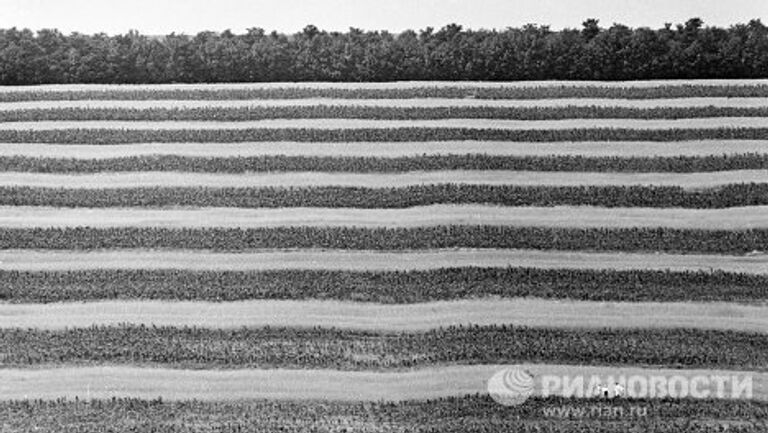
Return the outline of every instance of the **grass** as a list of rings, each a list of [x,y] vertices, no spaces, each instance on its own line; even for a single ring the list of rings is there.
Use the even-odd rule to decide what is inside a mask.
[[[52,129],[25,129],[20,126],[0,130],[0,143],[97,144],[102,145],[140,143],[177,143],[182,142],[199,143],[270,142],[284,141],[307,142],[411,142],[476,140],[487,141],[548,142],[577,141],[652,141],[661,142],[703,140],[768,140],[768,128],[750,127],[690,128],[660,129],[596,128],[579,128],[550,130],[546,129],[507,129],[448,127],[416,127],[337,129],[286,128],[222,129],[193,129],[120,129],[88,128],[84,126],[80,129],[55,129],[55,125],[50,125]]]
[[[768,333],[689,329],[646,329],[534,328],[505,326],[460,326],[417,332],[358,331],[327,328],[282,328],[278,327],[222,329],[133,325],[108,327],[71,328],[62,330],[10,329],[0,330],[3,363],[4,367],[27,367],[39,365],[83,365],[104,364],[157,365],[178,368],[314,368],[344,370],[400,369],[451,364],[512,364],[525,362],[594,365],[741,369],[763,371],[768,363]]]
[[[346,402],[249,400],[209,402],[190,400],[183,401],[145,400],[126,398],[95,400],[82,399],[78,400],[39,401],[29,400],[0,402],[0,413],[7,414],[7,427],[13,431],[60,432],[63,419],[72,430],[125,432],[140,431],[204,433],[213,430],[228,433],[243,431],[266,433],[278,430],[288,433],[311,431],[329,431],[343,426],[351,431],[388,432],[395,426],[416,433],[425,433],[437,430],[448,433],[489,431],[544,432],[576,433],[587,431],[602,433],[625,431],[633,429],[663,433],[704,433],[725,425],[744,433],[764,431],[768,409],[767,403],[744,400],[680,399],[625,399],[609,402],[597,399],[531,398],[521,406],[507,407],[497,404],[489,396],[466,395],[447,398],[398,402]],[[562,408],[588,412],[605,408],[608,414],[615,407],[625,417],[587,417],[569,420],[546,414]],[[643,409],[644,416],[631,416],[633,408]]]
[[[285,208],[298,207],[385,209],[399,209],[440,204],[479,204],[513,206],[594,206],[610,208],[629,208],[633,207],[656,208],[719,209],[737,207],[768,205],[768,183],[734,184],[710,188],[687,189],[679,186],[535,186],[464,184],[440,184],[377,188],[348,186],[272,187],[109,187],[109,178],[85,178],[90,188],[70,188],[14,186],[0,186],[0,206],[82,207],[93,208],[126,207],[149,208],[189,207]],[[192,183],[201,180],[191,176],[177,178],[172,172],[170,181]],[[67,178],[57,178],[47,181],[52,185],[66,185]],[[724,178],[722,174],[709,176],[711,180],[720,181]],[[130,178],[122,177],[133,183],[140,176],[133,174]],[[381,175],[378,179],[385,183],[393,181]],[[566,180],[574,181],[566,172],[562,177]],[[497,176],[501,182],[506,172]]]
[[[39,303],[131,299],[214,301],[219,302],[259,299],[307,300],[318,299],[398,304],[481,298],[490,296],[508,298],[528,297],[608,302],[762,302],[768,299],[764,289],[768,284],[768,275],[753,275],[733,272],[633,270],[544,269],[528,267],[460,267],[405,271],[370,271],[314,270],[227,271],[168,269],[101,269],[58,271],[16,271],[0,270],[0,301],[19,303]]]
[[[0,156],[0,171],[79,174],[104,172],[151,171],[166,171],[212,173],[287,172],[399,173],[413,171],[478,170],[593,172],[607,172],[650,173],[657,172],[686,173],[768,169],[768,154],[755,153],[699,156],[649,157],[593,157],[577,155],[525,156],[497,156],[479,153],[460,155],[432,155],[389,157],[319,156],[294,156],[196,157],[169,155],[128,156],[116,158],[90,159],[60,158],[40,158],[21,156]]]
[[[166,108],[81,108],[77,107],[0,110],[0,122],[67,121],[247,121],[267,119],[360,119],[393,120],[469,119],[546,120],[573,119],[679,119],[733,117],[768,117],[768,107],[718,107],[712,106],[640,108],[601,106],[523,107],[460,107],[400,107],[370,106],[338,106],[317,105],[313,106],[277,106]]]
[[[366,99],[431,98],[523,99],[595,98],[634,99],[684,98],[695,97],[768,97],[768,84],[750,85],[751,81],[746,81],[741,85],[697,85],[694,80],[680,85],[661,85],[639,86],[623,83],[618,86],[604,86],[564,84],[525,86],[458,85],[454,83],[444,86],[437,86],[433,83],[422,86],[393,86],[377,89],[358,84],[351,86],[324,86],[320,84],[298,87],[285,84],[270,87],[264,86],[179,86],[175,87],[133,86],[118,90],[98,90],[98,86],[66,87],[62,88],[50,87],[41,90],[34,88],[24,88],[12,91],[0,92],[0,102],[9,102],[43,100],[154,100],[158,99],[187,100],[301,99],[312,98]]]
[[[768,229],[734,230],[671,229],[665,228],[622,228],[616,229],[594,228],[577,229],[571,228],[484,226],[440,226],[408,228],[303,227],[255,228],[246,229],[228,228],[187,228],[175,229],[124,227],[103,229],[86,227],[60,228],[0,229],[0,249],[92,250],[109,249],[178,249],[232,251],[245,251],[257,249],[309,249],[388,250],[415,250],[449,248],[483,248],[634,252],[661,252],[715,254],[744,254],[754,251],[765,251],[768,244]]]

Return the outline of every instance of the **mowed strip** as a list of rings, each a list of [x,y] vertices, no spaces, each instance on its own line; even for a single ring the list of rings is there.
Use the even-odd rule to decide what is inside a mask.
[[[437,250],[396,252],[327,250],[259,251],[233,253],[200,251],[121,250],[117,251],[56,251],[14,250],[0,250],[0,269],[12,271],[55,271],[101,269],[173,269],[238,271],[291,269],[396,271],[437,269],[451,267],[535,267],[549,269],[607,269],[626,270],[641,269],[683,271],[720,271],[756,274],[768,274],[768,254],[745,256],[678,254],[606,253],[523,250]]]
[[[61,84],[31,86],[0,86],[0,92],[16,93],[49,91],[74,92],[86,90],[91,91],[121,91],[128,92],[140,90],[179,90],[183,89],[202,90],[278,89],[403,89],[426,88],[548,88],[567,87],[600,88],[639,88],[670,87],[768,86],[768,79],[709,79],[681,80],[609,81],[586,81],[564,80],[493,82],[489,81],[428,81],[366,82],[280,82],[180,84]]]
[[[104,366],[100,367],[72,367],[29,369],[0,369],[0,394],[6,399],[42,399],[69,398],[104,399],[114,397],[129,397],[151,399],[159,397],[168,400],[222,400],[256,398],[261,399],[298,399],[356,401],[397,401],[488,393],[486,382],[506,365],[470,365],[440,367],[398,372],[385,372],[314,370],[257,369],[224,371]],[[733,370],[672,369],[655,369],[635,367],[600,367],[545,364],[523,364],[519,366],[536,376],[549,375],[572,378],[582,375],[587,383],[592,376],[607,377],[640,377],[650,381],[650,377],[685,378],[721,376],[740,384],[751,377],[752,387],[751,396],[744,396],[743,392],[737,397],[768,401],[768,373],[749,372]],[[542,395],[542,384],[537,380],[533,395]]]
[[[717,209],[645,208],[606,208],[583,206],[534,207],[512,207],[477,205],[435,205],[400,209],[310,208],[243,209],[239,208],[147,209],[133,208],[102,209],[11,206],[0,206],[0,227],[13,228],[52,227],[166,227],[170,228],[193,227],[280,227],[303,226],[409,227],[444,225],[490,225],[568,227],[657,227],[737,230],[768,227],[768,206]]]
[[[768,170],[736,170],[713,173],[618,173],[517,171],[497,170],[492,171],[474,170],[448,170],[444,171],[393,173],[335,173],[313,172],[222,174],[167,172],[128,172],[81,174],[62,174],[11,172],[0,172],[0,186],[95,189],[108,188],[167,187],[210,187],[214,188],[233,187],[304,187],[341,186],[379,188],[438,184],[502,185],[529,186],[626,186],[639,185],[676,186],[689,189],[706,188],[732,184],[768,182]]]
[[[215,303],[208,302],[118,301],[42,304],[0,304],[0,328],[32,328],[52,330],[96,325],[116,326],[124,323],[175,327],[232,328],[269,326],[309,328],[320,327],[378,331],[421,331],[435,328],[465,325],[493,326],[502,324],[532,327],[577,328],[686,328],[762,332],[768,332],[768,305],[755,306],[726,303],[662,303],[650,302],[634,303],[491,298],[401,305],[385,305],[370,303],[308,300],[262,300]]]
[[[20,110],[45,110],[54,111],[64,109],[188,109],[211,108],[286,107],[410,107],[421,108],[444,107],[506,107],[521,108],[568,107],[608,107],[644,109],[649,108],[691,108],[695,107],[744,108],[768,107],[768,98],[760,97],[729,98],[721,97],[692,97],[688,98],[654,99],[642,99],[573,98],[525,100],[503,99],[410,98],[406,99],[347,99],[337,98],[222,100],[63,100],[41,101],[0,102],[0,112]]]
[[[395,142],[325,142],[321,143],[299,142],[190,143],[141,143],[104,146],[82,144],[0,143],[0,156],[7,157],[20,156],[29,157],[79,159],[83,160],[162,155],[195,157],[308,156],[331,157],[400,157],[428,155],[460,155],[481,154],[491,156],[549,156],[554,155],[596,157],[637,157],[710,156],[738,154],[768,154],[768,140],[700,140],[673,142],[520,142],[496,141]]]
[[[77,130],[194,131],[207,130],[220,131],[271,129],[361,130],[374,129],[423,128],[536,131],[596,129],[662,130],[685,129],[707,130],[726,128],[768,128],[768,118],[758,117],[714,117],[708,118],[674,119],[583,119],[537,120],[475,119],[396,120],[340,119],[270,119],[250,121],[60,121],[12,122],[0,124],[0,131],[44,131]]]

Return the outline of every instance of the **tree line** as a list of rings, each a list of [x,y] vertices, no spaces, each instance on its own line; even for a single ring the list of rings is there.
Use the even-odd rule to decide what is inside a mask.
[[[693,18],[682,24],[666,24],[662,29],[632,28],[617,23],[604,29],[595,18],[584,21],[581,29],[552,30],[547,26],[529,25],[501,30],[469,30],[453,23],[440,29],[409,30],[399,34],[350,28],[348,32],[327,32],[309,24],[301,32],[289,35],[252,28],[243,34],[205,31],[193,36],[173,33],[165,36],[147,36],[134,31],[118,35],[73,33],[66,35],[57,30],[0,29],[0,85],[19,85],[62,83],[164,83],[301,81],[486,80],[628,80],[661,79],[747,78],[768,77],[768,28],[758,19],[724,28],[705,26],[701,19]]]

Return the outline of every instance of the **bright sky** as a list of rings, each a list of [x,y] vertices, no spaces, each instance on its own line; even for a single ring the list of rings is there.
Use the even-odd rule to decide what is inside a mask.
[[[454,22],[473,29],[516,27],[527,23],[548,24],[554,29],[579,27],[584,19],[591,17],[598,18],[604,27],[616,22],[634,27],[643,26],[659,28],[666,22],[679,23],[696,16],[702,18],[706,24],[724,26],[759,18],[768,24],[768,0],[118,0],[0,0],[0,28],[23,27],[34,29],[57,28],[67,33],[74,31],[85,33],[105,32],[110,34],[123,33],[133,28],[145,34],[194,33],[203,30],[231,30],[239,34],[252,26],[289,33],[300,31],[306,24],[313,24],[322,29],[346,31],[349,27],[397,32],[406,29],[422,29],[428,26],[438,28]]]

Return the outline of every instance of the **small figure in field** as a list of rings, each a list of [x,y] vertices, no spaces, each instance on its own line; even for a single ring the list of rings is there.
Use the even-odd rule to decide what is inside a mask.
[[[607,386],[601,383],[596,385],[596,395],[603,398],[608,398],[609,396],[609,390]]]
[[[620,398],[624,396],[625,391],[625,387],[621,384],[617,382],[616,382],[614,386],[614,398]]]

